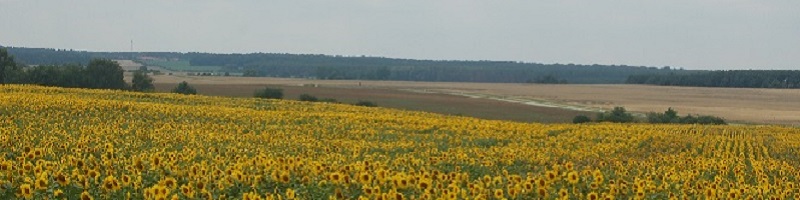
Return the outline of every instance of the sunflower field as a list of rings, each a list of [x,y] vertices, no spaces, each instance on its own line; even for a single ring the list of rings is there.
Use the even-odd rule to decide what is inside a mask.
[[[781,126],[730,126],[619,124],[535,124],[498,121],[378,108],[359,107],[337,104],[274,100],[57,88],[6,84],[0,90],[0,199],[685,199],[800,199],[800,129]]]

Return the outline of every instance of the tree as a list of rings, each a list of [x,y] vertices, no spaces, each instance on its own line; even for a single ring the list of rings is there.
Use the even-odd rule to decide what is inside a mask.
[[[147,75],[145,71],[136,71],[135,73],[134,71],[131,87],[132,90],[141,92],[146,91],[152,91],[154,90],[153,79],[149,76]]]
[[[374,102],[362,100],[360,100],[355,104],[353,104],[357,106],[372,107],[377,107],[377,103],[376,105]]]
[[[633,116],[629,113],[627,113],[624,107],[616,107],[611,111],[606,111],[608,112],[598,114],[597,121],[600,122],[607,122],[622,123],[626,123],[633,122],[634,120]]]
[[[318,98],[314,96],[307,94],[302,94],[299,96],[299,100],[302,101],[314,102],[318,101]]]
[[[197,94],[197,91],[185,81],[184,81],[180,83],[179,83],[177,87],[172,90],[172,93],[184,94],[188,95],[192,95]]]
[[[591,120],[588,116],[582,115],[578,115],[573,118],[573,123],[577,124],[582,123],[586,123],[591,122]]]
[[[124,72],[120,65],[114,61],[106,59],[93,59],[86,68],[86,74],[89,81],[87,87],[90,88],[115,89],[123,89],[127,86],[123,78],[123,74]]]
[[[9,83],[10,83],[12,78],[19,72],[19,69],[17,65],[14,60],[14,57],[8,54],[7,49],[3,48],[0,48],[0,84]]]
[[[283,90],[278,88],[270,88],[269,87],[259,90],[258,90],[254,93],[254,97],[258,98],[273,99],[282,99],[283,97]]]

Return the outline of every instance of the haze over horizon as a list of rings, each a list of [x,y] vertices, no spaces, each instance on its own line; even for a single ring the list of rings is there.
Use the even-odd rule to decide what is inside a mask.
[[[640,66],[669,66],[688,69],[800,69],[800,0],[685,0],[663,1],[611,0],[585,1],[486,1],[470,0],[426,1],[422,0],[396,1],[343,0],[339,1],[305,0],[287,2],[186,0],[155,1],[111,0],[43,1],[0,0],[0,45],[7,46],[126,52],[130,50],[130,41],[134,40],[134,51],[206,52],[219,53],[246,53],[261,52],[357,56],[361,55],[411,59],[520,61],[538,63],[610,64]]]

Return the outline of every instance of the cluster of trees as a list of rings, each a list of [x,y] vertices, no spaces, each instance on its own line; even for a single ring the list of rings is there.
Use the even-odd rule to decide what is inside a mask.
[[[625,82],[629,84],[647,84],[652,85],[675,86],[717,87],[757,88],[800,88],[800,70],[728,70],[724,71],[711,71],[691,73],[677,73],[659,74],[637,75],[631,75]]]
[[[283,90],[278,88],[270,88],[268,87],[263,89],[255,91],[254,96],[254,97],[258,98],[271,99],[282,99],[283,97]]]
[[[722,125],[727,124],[725,120],[719,117],[713,116],[695,116],[689,115],[682,117],[678,116],[676,111],[670,108],[663,113],[656,113],[652,112],[647,114],[647,119],[648,123],[659,123],[682,124],[711,124]]]
[[[284,95],[283,93],[283,89],[266,87],[266,88],[257,90],[253,93],[255,98],[273,99],[282,99]],[[321,99],[309,94],[302,94],[298,96],[298,101],[315,102],[341,103],[335,99],[331,98],[323,98]],[[360,100],[352,105],[360,106],[371,107],[375,107],[378,105],[373,102],[364,100]]]
[[[652,74],[662,74],[679,71],[668,68],[644,67],[617,65],[588,65],[528,63],[508,61],[445,61],[400,59],[377,57],[354,57],[319,55],[264,53],[240,54],[183,53],[163,52],[118,52],[97,52],[28,48],[10,48],[10,52],[25,63],[35,65],[46,65],[70,63],[85,64],[93,58],[120,59],[133,59],[143,57],[186,60],[193,66],[221,66],[223,72],[242,73],[247,76],[289,77],[327,79],[399,80],[412,81],[489,82],[522,83],[526,82],[599,84],[622,83],[631,75]]]
[[[246,76],[297,77],[324,79],[396,80],[411,81],[483,82],[504,82],[521,83],[539,79],[547,76],[558,77],[553,83],[623,83],[628,76],[636,74],[665,73],[673,70],[665,70],[653,67],[644,67],[597,65],[551,64],[528,63],[505,61],[443,61],[400,59],[375,57],[352,57],[317,55],[273,54],[258,53],[254,54],[217,54],[193,53],[182,57],[190,62],[194,66],[222,66],[224,70],[242,70]]]
[[[646,121],[647,123],[670,124],[709,124],[722,125],[727,124],[724,119],[713,116],[696,116],[688,115],[684,117],[678,116],[676,111],[670,108],[663,113],[657,113],[653,112],[647,114]],[[630,123],[638,121],[636,119],[632,114],[628,113],[624,107],[615,107],[613,110],[598,114],[594,122]],[[592,119],[584,115],[579,115],[573,118],[573,123],[586,123],[593,122]]]
[[[322,102],[335,103],[339,103],[336,99],[330,98],[324,98],[320,99],[315,96],[308,94],[301,94],[298,98],[298,100],[302,101],[313,102]]]
[[[96,59],[92,60],[85,66],[77,65],[73,64],[60,66],[56,65],[43,65],[31,67],[26,67],[16,63],[13,56],[9,55],[5,49],[0,48],[0,83],[31,84],[50,86],[77,88],[106,89],[145,91],[153,90],[152,78],[141,72],[136,72],[132,84],[130,85],[124,81],[123,76],[124,72],[117,62],[105,59]]]
[[[197,94],[197,90],[193,87],[188,84],[188,82],[184,81],[180,82],[175,88],[170,91],[173,93],[189,95],[193,95]]]
[[[565,79],[560,79],[552,75],[549,75],[541,77],[531,80],[526,81],[529,83],[546,84],[566,84],[569,82]]]

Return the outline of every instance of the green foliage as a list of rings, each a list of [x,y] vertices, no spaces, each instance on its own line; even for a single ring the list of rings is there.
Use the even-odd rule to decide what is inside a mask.
[[[14,76],[21,72],[17,64],[14,60],[13,56],[8,54],[7,49],[3,48],[0,48],[0,84],[9,83],[13,82],[14,81],[11,81]]]
[[[374,102],[363,100],[359,100],[358,102],[353,105],[359,106],[370,107],[377,107],[377,103],[376,105]]]
[[[578,115],[573,118],[572,122],[576,124],[583,123],[587,123],[591,122],[591,120],[588,116],[582,115]]]
[[[254,97],[258,98],[273,99],[282,99],[283,97],[283,90],[278,88],[270,88],[269,87],[259,90],[258,90],[254,93]]]
[[[180,83],[170,92],[174,93],[190,95],[198,94],[197,93],[196,89],[191,86],[185,81],[184,81]]]
[[[324,98],[319,100],[320,102],[335,103],[339,103],[336,99],[330,98]]]
[[[670,108],[663,113],[648,113],[647,118],[649,123],[660,123],[683,124],[709,124],[722,125],[727,124],[724,119],[714,116],[696,116],[688,115],[684,117],[678,116],[676,111]]]
[[[226,71],[242,73],[247,76],[288,77],[330,79],[394,80],[415,81],[493,82],[504,82],[521,83],[542,75],[551,75],[558,78],[560,84],[563,79],[573,83],[623,83],[630,75],[649,74],[663,74],[681,71],[639,66],[597,65],[555,64],[527,63],[508,61],[444,61],[400,59],[377,57],[353,57],[318,55],[307,55],[276,53],[227,54],[195,53],[145,52],[135,53],[94,52],[33,48],[9,48],[9,52],[28,64],[43,65],[74,63],[86,63],[92,58],[125,59],[133,57],[152,57],[161,60],[140,60],[151,66],[164,66],[169,69],[188,71]]]
[[[307,94],[301,94],[298,99],[301,101],[315,102],[319,100],[317,97]]]
[[[32,84],[48,86],[79,88],[110,89],[125,89],[129,86],[123,79],[123,71],[119,64],[113,61],[104,59],[97,59],[91,60],[89,65],[85,67],[78,65],[66,65],[62,66],[48,65],[44,65],[28,68],[24,71],[14,62],[13,57],[3,54],[4,49],[0,49],[0,72],[0,83],[11,83]]]
[[[623,123],[627,123],[634,122],[634,119],[632,115],[626,111],[624,107],[615,107],[612,111],[608,111],[603,113],[598,114],[597,119],[598,122],[606,122]]]
[[[563,79],[559,79],[557,78],[553,75],[549,75],[542,77],[538,77],[538,78],[534,80],[530,80],[526,81],[529,83],[546,84],[566,84],[568,83],[567,80]]]
[[[726,87],[749,88],[800,88],[800,70],[727,70],[725,71],[707,71],[687,73],[689,72],[662,74],[632,75],[627,78],[626,83],[633,84],[664,85],[665,86],[686,86],[709,87]]]
[[[189,61],[181,60],[174,61],[172,60],[142,60],[145,64],[155,66],[159,66],[171,70],[176,71],[199,72],[205,72],[218,71],[222,69],[221,67],[217,66],[199,66],[191,65]]]
[[[88,88],[111,89],[125,89],[127,86],[123,78],[123,74],[124,72],[120,65],[114,61],[106,59],[93,59],[85,69],[86,77],[88,80],[87,84]]]
[[[135,72],[134,72],[132,81],[131,88],[134,91],[141,91],[139,92],[148,91],[154,91],[155,88],[153,84],[153,79],[149,76],[147,75],[145,71],[137,71]]]

